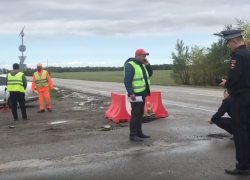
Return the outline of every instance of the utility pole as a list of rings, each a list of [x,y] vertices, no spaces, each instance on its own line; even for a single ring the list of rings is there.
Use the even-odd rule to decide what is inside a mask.
[[[26,51],[26,47],[23,43],[23,38],[24,34],[23,29],[24,31],[25,25],[19,35],[20,36],[21,34],[21,41],[22,43],[19,47],[19,51],[21,51],[22,52],[22,56],[18,56],[18,57],[20,60],[20,69],[21,71],[25,71],[26,69],[26,64],[23,64],[26,58],[26,56],[23,56],[23,52],[25,51]]]

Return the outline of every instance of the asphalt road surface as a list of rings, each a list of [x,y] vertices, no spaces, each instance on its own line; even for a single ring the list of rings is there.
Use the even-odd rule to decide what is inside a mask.
[[[137,143],[128,141],[129,128],[123,128],[106,132],[100,132],[91,134],[87,137],[73,141],[56,142],[52,146],[51,144],[32,147],[23,147],[19,149],[14,149],[7,152],[1,151],[0,180],[30,180],[51,179],[69,180],[73,179],[86,180],[138,180],[142,179],[147,180],[172,180],[170,179],[185,180],[193,179],[202,180],[209,180],[213,179],[220,180],[249,179],[249,176],[234,176],[225,174],[224,168],[233,168],[236,162],[235,157],[235,151],[233,141],[229,139],[230,135],[216,126],[207,124],[207,121],[220,106],[223,95],[223,89],[217,89],[159,86],[152,86],[152,91],[162,91],[163,104],[169,112],[169,118],[161,119],[149,123],[143,124],[143,129],[146,134],[151,135],[151,138],[140,143]],[[72,90],[103,95],[109,97],[111,92],[125,93],[124,85],[118,83],[98,82],[94,82],[75,80],[53,79],[54,85],[72,89]]]

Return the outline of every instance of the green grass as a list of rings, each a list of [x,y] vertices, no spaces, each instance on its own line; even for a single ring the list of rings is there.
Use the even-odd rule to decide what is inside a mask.
[[[50,90],[50,98],[54,100],[61,100],[61,97],[60,93],[59,93],[56,91],[54,91]]]
[[[98,71],[96,72],[74,72],[60,73],[56,73],[52,72],[51,75],[52,78],[71,79],[74,79],[92,81],[112,82],[118,82],[123,83],[123,80],[124,76],[123,71]],[[154,71],[153,72],[153,76],[151,77],[151,81],[152,85],[176,85],[170,76],[171,70],[156,70]]]
[[[50,91],[50,97],[51,99],[60,101],[63,99],[61,97],[63,96],[56,90],[52,91],[51,89]],[[66,89],[64,92],[64,94],[70,94],[74,92],[71,90]]]

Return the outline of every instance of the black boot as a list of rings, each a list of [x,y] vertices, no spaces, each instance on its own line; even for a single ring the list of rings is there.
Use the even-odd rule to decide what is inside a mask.
[[[225,169],[225,172],[229,174],[240,175],[250,175],[250,170],[240,170],[236,168],[232,170]]]
[[[130,136],[130,141],[133,141],[140,142],[144,140],[137,136]]]
[[[150,136],[148,136],[142,133],[138,134],[138,137],[141,138],[150,138]]]
[[[44,113],[45,112],[44,108],[43,110],[39,110],[38,113]]]

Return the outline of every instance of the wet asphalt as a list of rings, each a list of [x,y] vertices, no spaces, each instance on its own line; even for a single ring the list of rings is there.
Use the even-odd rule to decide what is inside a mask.
[[[42,144],[34,146],[28,146],[12,149],[0,149],[0,180],[37,180],[41,179],[69,180],[73,179],[90,180],[135,180],[143,179],[147,180],[186,179],[209,180],[213,179],[220,180],[249,179],[250,176],[236,176],[225,174],[224,168],[233,168],[236,162],[234,145],[230,135],[216,126],[208,124],[206,121],[210,118],[217,109],[221,102],[222,96],[222,90],[218,89],[185,88],[183,87],[167,87],[153,86],[153,90],[160,90],[162,93],[163,103],[165,107],[169,112],[169,117],[144,124],[143,127],[145,134],[151,135],[151,138],[139,143],[129,141],[128,136],[129,132],[127,127],[105,132],[96,132],[80,137],[73,141],[60,141],[53,144]],[[77,91],[88,92],[109,96],[111,91],[124,93],[123,85],[116,83],[95,83],[83,81],[71,80],[62,80],[52,79],[56,85],[69,86]]]

